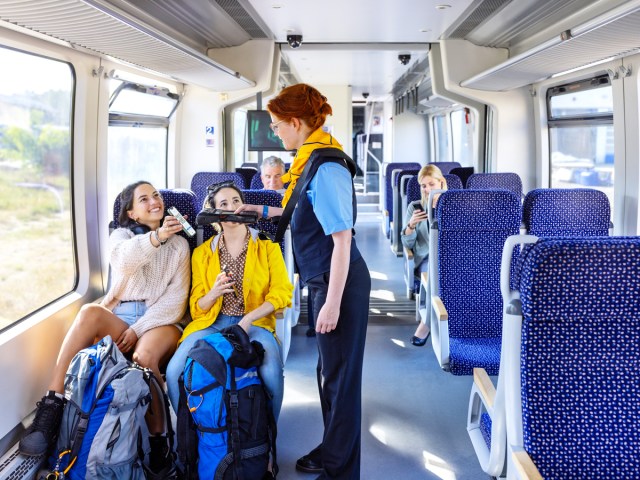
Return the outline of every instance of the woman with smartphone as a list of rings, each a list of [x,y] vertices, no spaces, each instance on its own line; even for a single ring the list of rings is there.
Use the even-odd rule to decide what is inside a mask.
[[[43,455],[54,442],[62,419],[65,374],[72,359],[81,349],[91,346],[95,341],[109,335],[120,350],[141,366],[151,368],[161,386],[163,382],[159,367],[167,362],[175,350],[182,328],[178,323],[182,320],[187,304],[190,279],[190,250],[187,240],[176,234],[182,230],[182,225],[173,215],[165,215],[165,205],[161,195],[149,182],[139,181],[124,188],[120,195],[121,208],[118,219],[120,227],[114,230],[109,239],[111,276],[111,285],[102,302],[84,305],[79,311],[65,337],[54,368],[47,393],[38,404],[34,421],[21,440],[19,447],[21,453],[32,456]],[[163,401],[154,395],[146,418],[151,436],[150,467],[156,474],[171,466],[167,438],[159,435],[164,433]]]
[[[246,223],[223,221],[215,226],[220,232],[194,250],[192,257],[192,284],[189,304],[192,321],[185,329],[178,348],[167,368],[166,374],[169,397],[173,408],[177,412],[179,397],[178,379],[184,368],[189,351],[198,340],[231,325],[238,324],[248,333],[250,339],[260,342],[265,350],[264,360],[260,368],[260,373],[267,389],[272,396],[274,415],[278,419],[284,392],[284,378],[280,344],[275,335],[275,311],[290,306],[293,291],[279,245],[259,237],[259,232],[248,227]],[[223,182],[209,187],[204,207],[226,211],[234,211],[244,204],[243,193],[231,182]]]
[[[447,190],[446,180],[438,167],[434,165],[428,165],[421,168],[417,176],[421,192],[421,200],[411,203],[408,207],[406,216],[409,220],[406,226],[402,229],[401,240],[404,247],[412,251],[414,258],[414,274],[418,279],[422,272],[426,272],[428,268],[429,240],[429,226],[427,214],[427,203],[431,190]],[[430,334],[430,329],[425,323],[419,322],[418,326],[410,341],[415,346],[424,346]],[[433,199],[432,208],[436,206],[439,195],[434,195]]]

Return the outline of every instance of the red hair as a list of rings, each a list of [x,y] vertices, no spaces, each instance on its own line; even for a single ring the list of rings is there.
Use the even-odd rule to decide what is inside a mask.
[[[325,122],[326,116],[332,114],[332,108],[327,102],[327,98],[321,94],[318,90],[311,86],[306,84],[297,84],[285,88],[274,98],[269,101],[267,105],[267,110],[281,119],[288,121],[292,118],[298,118],[314,130],[320,128]]]

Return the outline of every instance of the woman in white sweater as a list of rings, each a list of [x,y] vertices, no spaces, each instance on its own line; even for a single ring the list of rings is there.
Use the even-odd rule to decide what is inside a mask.
[[[78,351],[109,334],[120,350],[139,364],[152,370],[161,384],[160,365],[167,363],[176,348],[182,329],[178,324],[186,311],[190,282],[190,252],[187,240],[175,234],[183,229],[177,219],[170,215],[165,216],[165,205],[159,192],[148,182],[140,181],[126,187],[120,195],[121,211],[118,219],[120,226],[110,236],[110,258],[112,285],[100,304],[89,304],[82,307],[66,335],[57,359],[47,393],[37,405],[35,420],[20,441],[20,453],[33,456],[44,454],[53,443],[57,434],[62,414],[65,373],[71,360]],[[147,421],[152,435],[162,432],[163,416],[150,414]],[[155,398],[150,409],[159,408]],[[154,442],[152,441],[152,469]]]

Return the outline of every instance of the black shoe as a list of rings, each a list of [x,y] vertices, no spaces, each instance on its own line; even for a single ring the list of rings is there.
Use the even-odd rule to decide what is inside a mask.
[[[276,477],[274,476],[272,472],[268,471],[263,475],[262,480],[275,480]]]
[[[296,465],[296,469],[308,473],[322,473],[323,471],[321,460],[313,453],[317,452],[314,450],[309,454],[302,457],[297,460]]]
[[[429,337],[431,332],[429,332],[426,337],[422,339],[416,336],[412,336],[410,343],[415,346],[420,347],[425,345]]]
[[[65,400],[60,398],[52,390],[36,404],[36,412],[34,421],[26,431],[19,443],[19,452],[24,455],[33,456],[39,456],[45,454],[50,447],[54,444],[58,435],[60,425],[62,418]]]
[[[315,337],[316,335],[316,330],[313,328],[309,327],[306,332],[306,336],[309,337]]]

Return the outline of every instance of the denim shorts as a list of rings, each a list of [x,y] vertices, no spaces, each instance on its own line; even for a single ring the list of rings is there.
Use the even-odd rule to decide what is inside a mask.
[[[113,313],[130,326],[132,326],[138,319],[144,315],[147,309],[145,301],[126,301],[122,302],[114,308]]]

